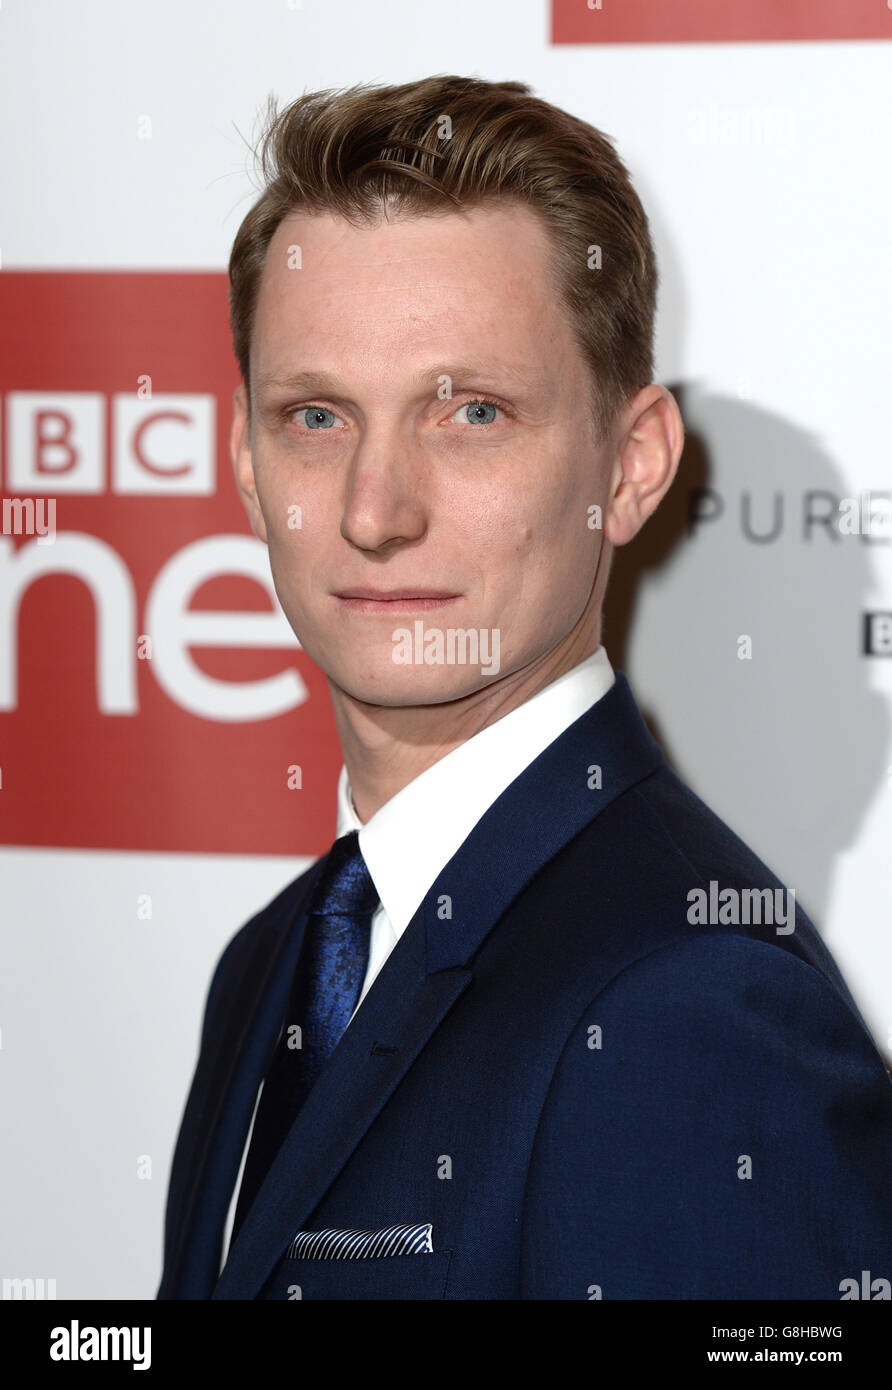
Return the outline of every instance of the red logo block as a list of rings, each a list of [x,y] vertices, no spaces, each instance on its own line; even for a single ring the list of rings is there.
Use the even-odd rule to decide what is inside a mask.
[[[328,848],[335,830],[334,787],[341,760],[324,675],[302,652],[276,601],[265,547],[251,534],[231,475],[228,448],[232,393],[239,380],[230,348],[225,274],[5,273],[0,277],[2,430],[2,528],[0,550],[0,839],[9,844],[177,851],[318,854]]]
[[[552,0],[552,42],[557,44],[576,43],[672,43],[883,39],[892,37],[892,15],[885,0],[771,0],[750,0],[739,4],[726,0]]]

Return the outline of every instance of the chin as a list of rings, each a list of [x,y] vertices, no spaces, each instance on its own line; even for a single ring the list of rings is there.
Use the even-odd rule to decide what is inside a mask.
[[[469,696],[498,678],[497,674],[481,674],[479,668],[435,667],[416,666],[395,668],[391,663],[387,668],[377,671],[337,670],[333,665],[326,668],[330,679],[346,694],[355,700],[374,705],[397,708],[448,703]]]

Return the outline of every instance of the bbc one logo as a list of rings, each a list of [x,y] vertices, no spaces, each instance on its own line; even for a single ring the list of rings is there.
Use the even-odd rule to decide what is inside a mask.
[[[224,680],[211,677],[191,658],[191,647],[280,649],[299,646],[277,602],[264,545],[251,535],[219,533],[198,538],[162,560],[141,611],[135,583],[120,549],[131,543],[143,553],[156,539],[144,537],[139,512],[127,507],[127,497],[212,498],[216,492],[216,398],[207,394],[152,394],[149,378],[141,378],[138,391],[127,393],[10,391],[5,396],[5,439],[4,534],[0,536],[0,713],[18,708],[17,635],[21,601],[32,584],[51,573],[76,577],[89,589],[95,611],[97,706],[102,715],[138,714],[137,660],[144,658],[168,697],[193,714],[218,721],[250,721],[282,715],[307,699],[307,689],[293,665],[261,680]],[[268,598],[268,611],[192,610],[190,601],[205,582],[224,575],[242,577],[260,583]],[[76,496],[106,498],[96,510],[97,529],[111,517],[114,542],[91,531],[65,529],[65,501]],[[58,526],[50,536],[45,525],[51,501]],[[33,535],[16,549],[12,535]]]
[[[10,494],[100,494],[109,491],[120,494],[211,495],[215,490],[215,397],[208,395],[167,394],[153,396],[145,378],[137,392],[113,394],[110,398],[101,393],[9,392],[6,397],[6,492]]]

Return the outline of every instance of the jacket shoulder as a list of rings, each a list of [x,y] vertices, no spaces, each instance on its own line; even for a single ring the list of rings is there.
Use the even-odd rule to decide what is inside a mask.
[[[892,1255],[892,1199],[886,1178],[892,1151],[892,1083],[868,1034],[829,981],[805,959],[750,937],[710,931],[654,951],[618,974],[584,1009],[566,1040],[540,1116],[524,1201],[525,1298],[586,1298],[594,1285],[604,1298],[838,1298],[840,1282],[866,1268],[883,1275]]]
[[[709,926],[726,926],[729,933],[757,939],[779,950],[797,955],[820,972],[842,997],[864,1027],[864,1021],[836,963],[799,898],[796,886],[786,884],[725,821],[721,818],[665,763],[655,774],[633,787],[631,795],[654,834],[671,847],[676,859],[677,887],[684,887],[687,902],[691,890],[698,890],[702,900],[714,884],[709,902],[711,909],[721,894],[727,892],[728,910]],[[775,907],[790,908],[790,922],[766,921],[762,909]],[[744,920],[754,906],[758,911],[749,921]],[[739,907],[741,920],[735,922],[735,907]]]

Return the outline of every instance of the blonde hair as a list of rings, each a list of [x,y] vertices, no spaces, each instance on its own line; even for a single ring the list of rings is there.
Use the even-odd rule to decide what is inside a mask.
[[[283,218],[294,211],[340,215],[357,226],[372,223],[386,213],[401,216],[433,215],[502,200],[516,200],[535,210],[546,227],[555,254],[549,272],[571,316],[577,340],[593,374],[593,419],[599,433],[607,433],[624,401],[652,379],[657,268],[646,214],[610,139],[591,125],[532,95],[526,84],[441,75],[397,86],[367,85],[303,95],[279,112],[272,96],[257,153],[265,187],[238,229],[229,261],[230,317],[235,355],[249,393],[249,352],[257,296],[268,244]]]

